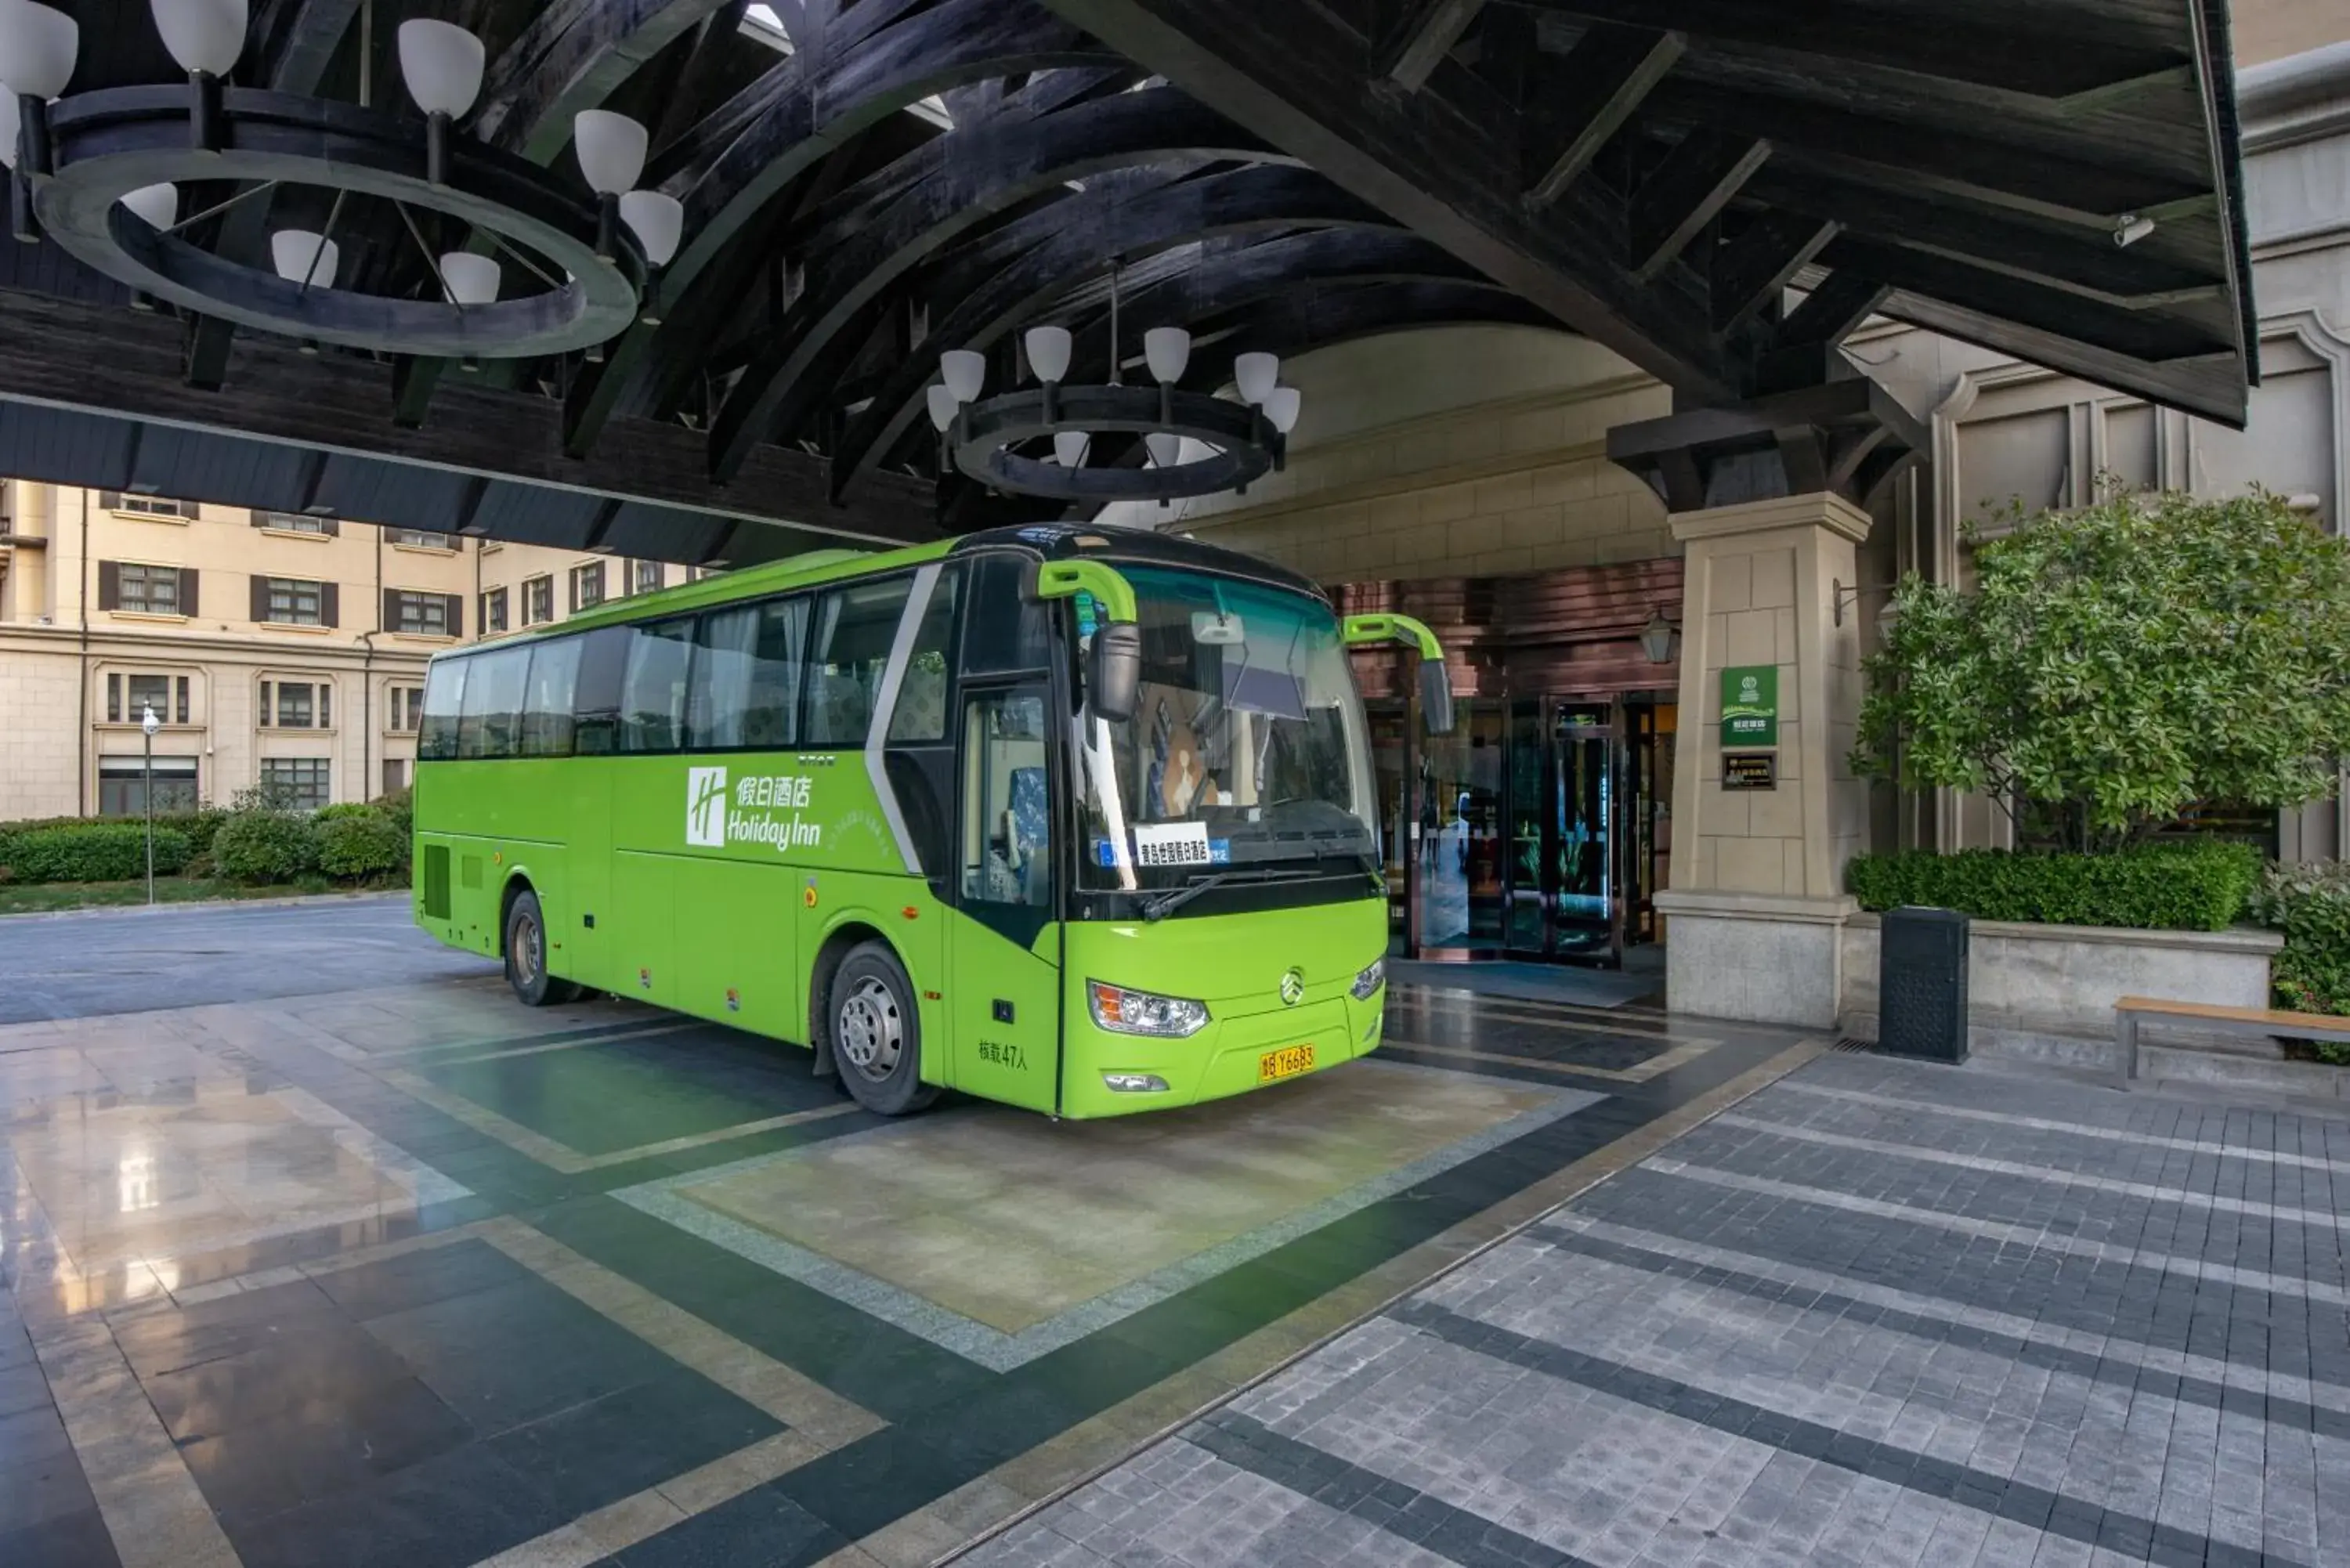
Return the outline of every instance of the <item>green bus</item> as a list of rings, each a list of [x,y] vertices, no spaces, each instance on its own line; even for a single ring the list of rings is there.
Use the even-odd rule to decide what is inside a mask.
[[[1071,1118],[1106,1116],[1227,1096],[1367,1054],[1380,1039],[1388,911],[1365,720],[1346,653],[1348,644],[1398,639],[1418,647],[1430,724],[1450,727],[1450,698],[1434,638],[1404,617],[1338,618],[1313,582],[1261,561],[1151,532],[1053,524],[999,529],[889,554],[825,551],[623,600],[536,632],[437,656],[428,674],[415,784],[416,920],[441,941],[504,960],[513,991],[534,1006],[598,990],[809,1046],[861,1105],[885,1116],[916,1110],[945,1088]]]

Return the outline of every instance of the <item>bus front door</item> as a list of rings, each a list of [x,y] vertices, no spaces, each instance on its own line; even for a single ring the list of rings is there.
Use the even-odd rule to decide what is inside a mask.
[[[1054,919],[1057,884],[1046,730],[1049,704],[1045,686],[1023,683],[988,690],[966,690],[962,733],[962,764],[960,792],[958,917],[951,919],[949,938],[954,1085],[968,1092],[1044,1112],[1055,1110],[1059,1066],[1061,975],[1059,933]]]

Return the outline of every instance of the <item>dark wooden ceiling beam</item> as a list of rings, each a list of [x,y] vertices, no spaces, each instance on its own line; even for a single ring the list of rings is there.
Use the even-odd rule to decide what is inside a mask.
[[[1606,26],[1590,27],[1563,59],[1540,63],[1525,134],[1526,202],[1536,209],[1555,202],[1572,186],[1682,56],[1687,44],[1681,34],[1645,27]]]
[[[1847,58],[2054,98],[2063,98],[2187,63],[2193,59],[2182,16],[2164,17],[2169,8],[2073,0],[2059,5],[2041,0],[1989,0],[1962,7],[1880,0],[1804,0],[1800,4],[1755,4],[1751,0],[1503,0],[1507,4],[1600,22],[1670,28],[1689,35]]]
[[[1122,69],[1126,63],[1028,0],[951,0],[931,9],[860,36],[855,48],[810,50],[773,68],[673,147],[665,164],[648,173],[688,207],[684,244],[653,286],[658,327],[639,324],[608,347],[606,364],[583,372],[567,399],[567,446],[583,452],[639,384],[657,378],[676,388],[700,374],[714,337],[733,316],[723,302],[697,298],[717,259],[739,243],[757,243],[768,208],[804,174],[885,119],[949,86],[1016,71]],[[860,5],[840,23],[870,21]]]
[[[898,170],[876,182],[887,195],[877,208],[856,207],[835,215],[830,226],[847,239],[827,257],[771,348],[750,368],[712,421],[710,472],[722,482],[771,432],[795,430],[821,390],[820,368],[846,323],[904,275],[976,226],[1038,193],[1087,175],[1149,161],[1153,157],[1200,153],[1240,159],[1263,158],[1264,144],[1180,92],[1160,88],[1113,96],[1034,119],[1012,118],[957,130],[904,160],[919,171],[910,181]],[[840,199],[847,203],[865,190],[861,185]]]
[[[1671,273],[1644,286],[1622,266],[1622,213],[1584,188],[1573,188],[1546,208],[1530,212],[1522,201],[1517,115],[1488,92],[1486,107],[1459,95],[1368,92],[1365,38],[1327,8],[1314,5],[1266,5],[1256,0],[1046,0],[1055,12],[1477,267],[1565,324],[1598,340],[1669,384],[1716,397],[1734,396],[1730,357],[1709,330],[1701,289],[1695,277]]]
[[[1876,276],[1850,269],[1837,269],[1814,288],[1764,337],[1750,381],[1756,394],[1768,396],[1820,385],[1835,379],[1839,364],[1838,345],[1865,321],[1890,290]]]
[[[2106,231],[2049,223],[2021,214],[1853,183],[1809,170],[1773,166],[1757,175],[1748,191],[1778,211],[1837,221],[1846,231],[1998,271],[2031,283],[2126,309],[2153,309],[2220,296],[2226,289],[2225,276],[2183,261],[2159,245],[2116,246]]]
[[[534,393],[467,386],[443,388],[429,429],[406,431],[390,421],[392,371],[389,366],[349,355],[304,355],[290,344],[258,335],[234,339],[225,389],[203,399],[191,398],[180,378],[181,352],[175,323],[47,296],[0,289],[0,398],[455,472],[744,518],[762,524],[799,523],[839,535],[879,542],[915,542],[934,536],[928,486],[893,481],[866,486],[847,510],[832,508],[824,461],[766,445],[748,455],[729,486],[710,482],[701,437],[676,425],[640,420],[614,421],[589,458],[575,461],[561,450],[561,405]]]
[[[550,0],[536,10],[520,36],[490,63],[471,130],[484,140],[548,164],[570,143],[574,116],[580,110],[600,107],[641,67],[675,42],[728,6],[730,0]]]
[[[1801,213],[1773,211],[1756,217],[1735,239],[1717,246],[1710,259],[1709,277],[1712,319],[1717,330],[1727,330],[1758,313],[1777,297],[1838,231],[1838,223]]]
[[[1485,0],[1407,0],[1403,16],[1392,36],[1381,42],[1374,69],[1408,91],[1419,91],[1439,63],[1459,44],[1485,5]]]
[[[2119,159],[2074,155],[2031,138],[2005,139],[1996,119],[1986,119],[1972,135],[1879,116],[1847,112],[1823,103],[1709,86],[1678,74],[1651,93],[1642,113],[1665,124],[1768,138],[1783,157],[1797,153],[1849,165],[1874,165],[1894,187],[1936,191],[2086,224],[2109,223],[2116,214],[2209,196],[2209,187],[2182,173],[2133,166]]]
[[[1650,279],[1678,257],[1714,219],[1768,159],[1772,148],[1766,140],[1700,130],[1689,133],[1632,194],[1627,218],[1627,261],[1639,279]]]

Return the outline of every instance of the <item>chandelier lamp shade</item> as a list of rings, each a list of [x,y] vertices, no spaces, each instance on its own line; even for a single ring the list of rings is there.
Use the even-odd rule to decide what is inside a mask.
[[[1191,335],[1180,327],[1157,327],[1145,333],[1144,358],[1153,386],[1120,384],[1113,309],[1108,384],[1081,385],[1068,381],[1076,344],[1066,327],[1037,326],[1021,335],[1025,364],[1037,383],[985,398],[989,357],[976,348],[948,349],[940,355],[941,379],[925,389],[926,411],[941,439],[941,469],[950,464],[990,490],[1072,503],[1173,499],[1238,491],[1285,461],[1285,438],[1295,424],[1302,400],[1297,389],[1278,385],[1278,358],[1263,353],[1242,354],[1234,370],[1249,400],[1238,401],[1186,389],[1177,385],[1191,367]],[[1149,464],[1088,463],[1104,434],[1137,436]]]
[[[231,84],[253,24],[251,0],[151,0],[151,19],[166,54],[189,77],[185,91],[147,84],[68,93],[78,58],[78,26],[63,10],[37,0],[0,0],[0,158],[7,165],[13,232],[26,243],[47,239],[146,300],[300,341],[397,356],[458,359],[536,358],[596,350],[639,321],[654,326],[653,284],[684,243],[686,210],[671,194],[637,188],[647,166],[647,127],[625,114],[589,109],[573,118],[577,176],[490,145],[465,129],[484,93],[486,55],[480,36],[449,22],[412,18],[398,26],[395,49],[406,101],[378,105]],[[353,237],[345,213],[363,202],[399,208],[399,223],[371,222],[368,233],[408,235],[427,283],[395,295],[361,292],[380,265],[342,267],[338,237]],[[228,204],[250,200],[281,204],[265,264],[253,265],[182,234]],[[179,193],[192,183],[234,196],[184,218]]]

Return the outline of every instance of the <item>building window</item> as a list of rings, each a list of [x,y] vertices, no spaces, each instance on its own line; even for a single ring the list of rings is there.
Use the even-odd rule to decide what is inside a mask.
[[[526,580],[523,585],[524,599],[524,622],[525,626],[546,622],[553,618],[552,576],[542,576]]]
[[[509,597],[507,588],[501,587],[486,591],[483,596],[481,617],[484,635],[505,632],[509,628]]]
[[[409,529],[396,529],[391,531],[391,541],[394,545],[420,548],[454,550],[457,546],[454,535],[448,533]]]
[[[574,567],[569,574],[569,612],[575,613],[593,607],[602,603],[605,597],[605,563],[598,561]]]
[[[415,732],[420,724],[423,695],[422,688],[394,685],[388,690],[388,728],[394,732]]]
[[[191,681],[189,677],[146,673],[108,673],[106,691],[107,722],[142,722],[145,710],[151,705],[161,722],[186,725],[191,722]]]
[[[381,789],[387,794],[395,794],[406,788],[408,763],[405,759],[385,758],[381,765]]]
[[[149,770],[144,759],[137,757],[109,757],[99,760],[99,814],[107,816],[142,816],[147,807]],[[156,812],[192,810],[199,805],[197,758],[159,755],[152,758],[152,796]]]
[[[259,711],[262,727],[301,729],[331,727],[331,682],[261,681]]]
[[[159,615],[181,615],[181,570],[177,567],[125,562],[118,565],[119,608],[129,611]]]
[[[439,637],[451,637],[450,596],[400,590],[386,590],[385,620],[390,629],[405,634]]]
[[[329,763],[324,758],[286,759],[264,759],[260,765],[260,782],[265,793],[288,809],[317,810],[330,802]]]
[[[112,491],[100,491],[99,497],[101,506],[111,511],[138,514],[178,518],[194,518],[197,514],[197,504],[154,496]]]
[[[256,619],[272,624],[318,626],[334,624],[326,613],[327,586],[316,580],[273,578],[256,578]]]
[[[339,532],[339,524],[336,519],[303,513],[255,510],[251,513],[253,526],[275,531],[336,537]]]
[[[665,587],[665,564],[659,561],[637,560],[629,563],[630,594],[645,594],[660,591]]]

